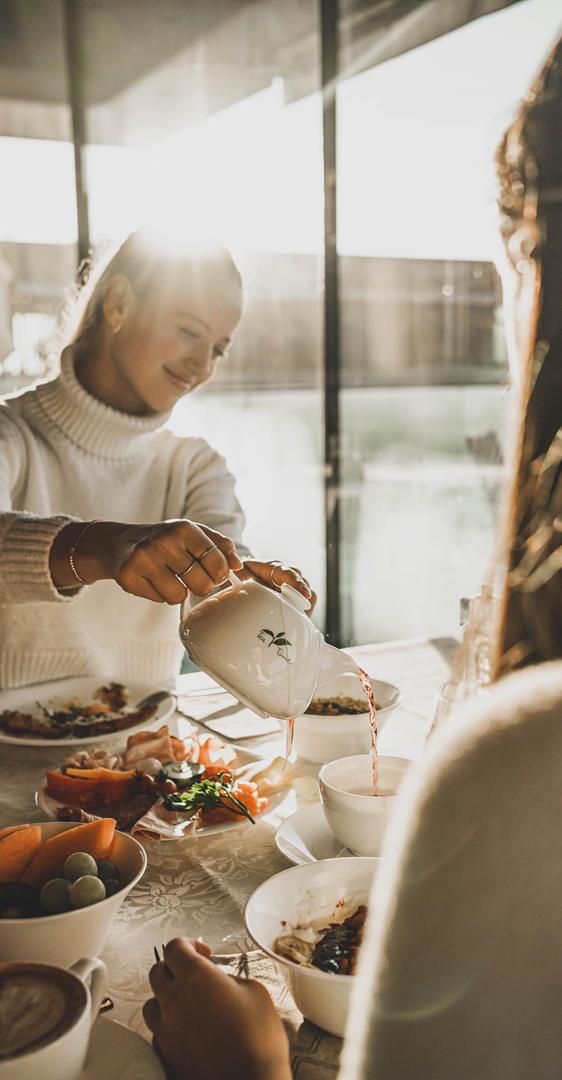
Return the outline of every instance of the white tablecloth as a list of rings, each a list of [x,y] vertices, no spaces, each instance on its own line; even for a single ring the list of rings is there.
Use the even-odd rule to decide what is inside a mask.
[[[299,807],[299,797],[292,790],[254,826],[245,823],[239,828],[211,837],[148,845],[148,871],[125,902],[102,955],[110,970],[109,991],[116,1005],[112,1015],[146,1036],[141,1009],[149,991],[147,973],[153,961],[153,949],[175,935],[202,936],[215,952],[229,953],[254,949],[244,930],[243,910],[248,897],[262,881],[290,865],[276,849],[273,837],[279,822]],[[456,642],[449,638],[430,641],[407,641],[348,650],[368,673],[397,684],[402,689],[402,703],[388,719],[379,737],[380,753],[419,758],[433,712],[436,689],[446,679]],[[254,950],[251,954],[251,974],[265,980],[288,1026],[292,1043],[294,1073],[302,1080],[321,1080],[337,1075],[340,1040],[324,1034],[301,1018],[270,961]],[[34,792],[45,770],[60,763],[60,748],[0,747],[0,826],[42,819],[34,803]],[[280,737],[247,741],[246,745],[267,755],[284,751]],[[197,676],[186,675],[177,680],[180,693],[187,696]]]

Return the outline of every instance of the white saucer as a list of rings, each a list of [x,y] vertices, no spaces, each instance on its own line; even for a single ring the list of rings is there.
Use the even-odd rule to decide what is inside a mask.
[[[93,1029],[86,1065],[81,1075],[81,1080],[144,1080],[165,1080],[165,1072],[150,1044],[135,1032],[116,1021],[100,1016]]]
[[[296,865],[339,857],[349,857],[353,854],[337,840],[329,828],[321,804],[317,804],[300,810],[285,819],[275,833],[275,843],[280,852]]]

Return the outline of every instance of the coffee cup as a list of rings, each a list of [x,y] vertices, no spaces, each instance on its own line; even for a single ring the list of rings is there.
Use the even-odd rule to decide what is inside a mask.
[[[43,1080],[79,1080],[86,1059],[91,1029],[96,1019],[105,991],[107,973],[105,965],[98,959],[81,959],[68,970],[46,964],[13,962],[0,965],[0,1080],[19,1080],[34,1076]]]

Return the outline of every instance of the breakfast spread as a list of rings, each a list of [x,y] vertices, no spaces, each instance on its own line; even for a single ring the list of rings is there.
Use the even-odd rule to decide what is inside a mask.
[[[142,731],[130,736],[123,754],[97,750],[81,750],[66,756],[58,771],[47,771],[45,794],[57,802],[57,819],[63,821],[85,821],[109,815],[116,820],[118,830],[129,831],[149,811],[165,820],[179,816],[183,822],[191,822],[196,829],[245,817],[251,822],[268,808],[267,781],[256,782],[238,776],[238,763],[235,752],[215,737],[181,739],[170,734],[166,724],[157,731]]]

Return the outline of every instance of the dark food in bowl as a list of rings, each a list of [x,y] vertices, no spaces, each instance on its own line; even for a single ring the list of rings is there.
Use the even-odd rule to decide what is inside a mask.
[[[319,941],[315,945],[311,960],[312,965],[324,971],[337,974],[354,974],[356,966],[358,952],[362,939],[367,910],[366,905],[362,905],[341,924],[331,924]]]
[[[348,696],[340,696],[331,698],[317,698],[312,700],[309,706],[306,710],[306,714],[335,716],[338,715],[356,715],[368,712],[368,706],[366,702],[362,700]]]
[[[344,921],[330,923],[328,927],[315,931],[306,927],[285,931],[278,937],[274,944],[274,949],[280,956],[304,966],[312,966],[330,974],[351,975],[355,973],[358,953],[362,940],[367,911],[366,905],[360,905]]]

